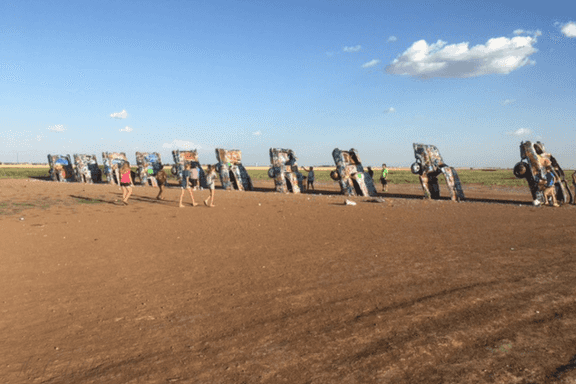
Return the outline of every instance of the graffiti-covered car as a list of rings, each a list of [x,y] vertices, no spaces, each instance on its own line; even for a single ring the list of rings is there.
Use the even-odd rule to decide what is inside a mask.
[[[142,185],[148,185],[148,182],[155,187],[157,186],[156,176],[160,170],[164,167],[161,161],[161,157],[159,153],[155,152],[151,153],[145,152],[136,152],[137,174],[140,180]]]
[[[372,179],[368,172],[365,172],[358,154],[358,151],[352,148],[348,151],[344,151],[336,148],[331,152],[336,165],[336,169],[330,173],[332,179],[339,182],[342,193],[348,196],[376,196],[377,192]]]
[[[239,190],[253,190],[253,184],[249,175],[241,161],[242,155],[240,150],[229,150],[218,148],[215,149],[217,161],[216,170],[219,174],[223,189],[228,190],[234,189]]]
[[[440,198],[440,188],[438,182],[438,176],[443,173],[453,201],[460,201],[465,198],[461,183],[458,175],[456,169],[447,165],[442,158],[436,146],[432,145],[427,145],[414,143],[413,146],[416,162],[411,165],[411,172],[419,176],[422,187],[424,191],[425,197],[436,199]]]
[[[546,175],[548,172],[543,164],[545,159],[549,160],[555,191],[556,198],[559,203],[573,203],[573,197],[566,181],[564,172],[556,160],[551,154],[546,152],[544,145],[539,141],[534,143],[527,141],[520,144],[520,153],[521,161],[514,166],[513,172],[516,177],[526,179],[532,196],[534,205],[539,205],[545,203],[544,191],[546,184]]]
[[[128,162],[125,152],[103,152],[102,154],[104,169],[104,173],[106,176],[108,184],[115,184],[119,185],[120,176],[119,172],[124,163]]]
[[[288,149],[274,148],[270,148],[269,153],[270,154],[271,166],[268,171],[268,176],[274,179],[275,183],[276,192],[286,193],[290,192],[299,194],[303,187],[302,183],[303,179],[303,175],[298,171],[297,158],[292,150]]]
[[[171,173],[178,178],[180,182],[182,178],[182,172],[184,171],[186,164],[190,164],[192,168],[196,168],[198,171],[199,182],[202,187],[206,187],[205,173],[200,164],[197,150],[187,151],[173,150],[172,152],[174,164],[171,169]]]
[[[66,182],[71,182],[76,181],[76,177],[70,155],[52,155],[48,154],[48,161],[50,168],[49,173],[50,177],[53,181]]]
[[[77,182],[82,182],[91,184],[94,183],[101,182],[102,178],[102,173],[98,165],[97,159],[96,155],[78,154],[73,154],[74,162],[75,174]]]

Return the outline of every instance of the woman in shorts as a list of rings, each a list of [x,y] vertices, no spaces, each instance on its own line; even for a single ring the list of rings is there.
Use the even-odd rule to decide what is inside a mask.
[[[186,189],[187,190],[188,190],[191,197],[192,202],[192,206],[196,206],[197,204],[195,202],[191,186],[190,180],[191,172],[190,173],[191,165],[186,163],[184,171],[182,172],[181,187],[182,189],[179,204],[180,209],[181,208],[185,206],[182,203],[183,197]]]
[[[209,196],[204,202],[205,205],[211,207],[215,207],[214,202],[215,183],[216,175],[216,170],[215,166],[211,165],[208,165],[208,167],[206,177],[206,182],[208,187],[210,191],[210,195]],[[210,205],[207,204],[210,199]]]
[[[132,193],[132,189],[133,181],[131,175],[131,171],[129,162],[124,162],[121,168],[120,173],[120,187],[123,193],[123,197],[122,201],[124,205],[128,205],[128,200]]]

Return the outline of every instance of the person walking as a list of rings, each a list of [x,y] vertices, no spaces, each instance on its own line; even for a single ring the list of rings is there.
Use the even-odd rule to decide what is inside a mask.
[[[191,175],[191,185],[193,190],[197,190],[200,189],[199,176],[199,171],[198,167],[200,166],[194,166],[196,167],[191,167],[191,171],[190,169]]]
[[[191,186],[190,179],[191,174],[190,169],[191,171],[191,166],[189,163],[185,165],[185,169],[182,173],[181,185],[181,189],[182,189],[179,203],[179,207],[182,208],[185,206],[182,203],[183,197],[186,189],[187,191],[188,189],[192,202],[192,206],[196,206],[197,204],[195,202]]]
[[[206,176],[205,175],[207,187],[209,188],[210,192],[209,196],[204,202],[205,205],[211,207],[215,207],[214,202],[215,184],[215,180],[217,176],[216,169],[217,168],[213,165],[208,165]],[[210,199],[210,205],[207,204]]]
[[[157,184],[159,188],[159,192],[156,198],[156,199],[160,200],[164,200],[163,194],[165,186],[167,182],[167,176],[166,172],[162,169],[156,174],[156,178]]]
[[[120,173],[120,188],[123,193],[123,197],[122,201],[124,205],[128,205],[128,200],[132,193],[132,187],[133,183],[130,166],[129,162],[124,162],[121,168]]]

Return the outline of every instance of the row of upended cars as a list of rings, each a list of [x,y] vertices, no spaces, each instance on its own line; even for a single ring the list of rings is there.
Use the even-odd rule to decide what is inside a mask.
[[[48,155],[50,177],[53,181],[70,182],[99,183],[103,181],[103,176],[106,176],[106,181],[111,184],[118,184],[120,170],[125,163],[129,163],[125,152],[102,152],[103,170],[99,167],[96,155],[76,154],[72,157],[68,155]],[[241,162],[241,152],[237,150],[216,149],[217,163],[216,168],[219,173],[223,187],[227,189],[252,190],[253,186],[250,177]],[[136,152],[136,160],[137,170],[133,175],[133,180],[138,177],[141,185],[148,185],[157,186],[156,178],[159,172],[164,171],[164,165],[158,152]],[[204,171],[200,164],[197,151],[186,151],[174,150],[172,154],[174,161],[170,172],[180,180],[186,164],[198,170],[198,177],[202,186],[206,186],[205,175]]]
[[[575,202],[568,185],[564,172],[554,157],[545,151],[543,143],[526,141],[520,144],[521,161],[515,165],[513,172],[516,177],[526,179],[535,205],[547,203],[544,193],[546,182],[552,180],[557,201],[562,204],[569,204]],[[416,161],[411,166],[412,173],[419,176],[425,197],[435,199],[440,198],[440,189],[437,176],[444,175],[452,200],[461,202],[465,197],[461,182],[456,169],[446,165],[436,146],[414,143],[413,148]],[[330,174],[331,178],[339,184],[342,193],[348,196],[376,196],[377,192],[371,175],[363,168],[357,149],[343,150],[335,148],[332,153],[336,168]],[[75,154],[72,159],[69,155],[48,155],[51,179],[55,181],[102,182],[102,174],[95,155]],[[271,164],[267,175],[274,180],[276,191],[284,193],[300,193],[305,187],[303,182],[305,178],[298,170],[297,158],[291,149],[270,148],[269,152]],[[215,150],[217,161],[216,168],[224,189],[254,190],[252,181],[241,161],[242,155],[240,150],[228,150],[219,148]],[[143,185],[156,185],[156,176],[164,167],[159,153],[136,152],[137,170],[135,175]],[[172,154],[174,162],[170,172],[180,180],[184,167],[188,164],[198,169],[200,184],[205,185],[205,175],[199,161],[198,152],[174,150]],[[104,173],[108,183],[117,183],[119,169],[128,161],[124,152],[102,152]]]

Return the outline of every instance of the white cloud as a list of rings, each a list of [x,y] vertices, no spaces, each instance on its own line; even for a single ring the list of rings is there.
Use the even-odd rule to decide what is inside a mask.
[[[119,131],[124,132],[132,132],[133,130],[134,129],[128,126],[127,126],[124,128],[119,130]]]
[[[343,49],[344,52],[357,52],[361,49],[361,45],[355,45],[357,46],[351,47],[345,46]]]
[[[260,136],[262,134],[261,131],[258,131],[251,133],[256,136]]]
[[[198,145],[192,142],[183,140],[174,140],[170,143],[165,143],[161,146],[164,148],[171,149],[183,149],[188,150],[197,149],[201,149],[201,146]]]
[[[41,141],[43,138],[43,136],[41,135],[37,135],[36,138],[37,141]]]
[[[575,22],[572,21],[565,24],[561,27],[561,32],[566,36],[570,38],[572,38],[576,37],[576,22]]]
[[[373,67],[379,64],[380,62],[380,60],[374,59],[362,65],[362,68],[368,68]]]
[[[493,74],[507,74],[527,64],[535,64],[528,57],[538,51],[533,46],[537,41],[536,36],[517,36],[510,39],[503,37],[489,39],[485,45],[479,45],[469,48],[469,42],[449,45],[441,40],[429,45],[425,40],[417,41],[387,67],[385,72],[398,75],[406,75],[425,79],[437,77],[444,78],[465,78]]]
[[[60,125],[49,126],[48,129],[49,131],[56,132],[62,132],[66,130],[63,125],[60,124]]]
[[[126,110],[122,110],[121,112],[117,112],[110,114],[110,117],[117,119],[123,119],[127,118],[128,115]]]
[[[532,132],[530,129],[526,128],[520,128],[515,131],[507,133],[513,136],[526,136],[531,134]]]
[[[397,37],[393,36],[390,36],[387,41],[388,42],[393,42],[397,41]]]
[[[391,113],[395,113],[396,112],[395,108],[391,107],[387,109],[383,112],[387,114]]]
[[[533,31],[529,30],[517,29],[512,32],[516,35],[526,34],[535,36],[536,37],[543,35],[541,34],[543,33],[539,30]]]
[[[514,103],[516,101],[513,99],[507,99],[503,101],[500,103],[504,106]]]

